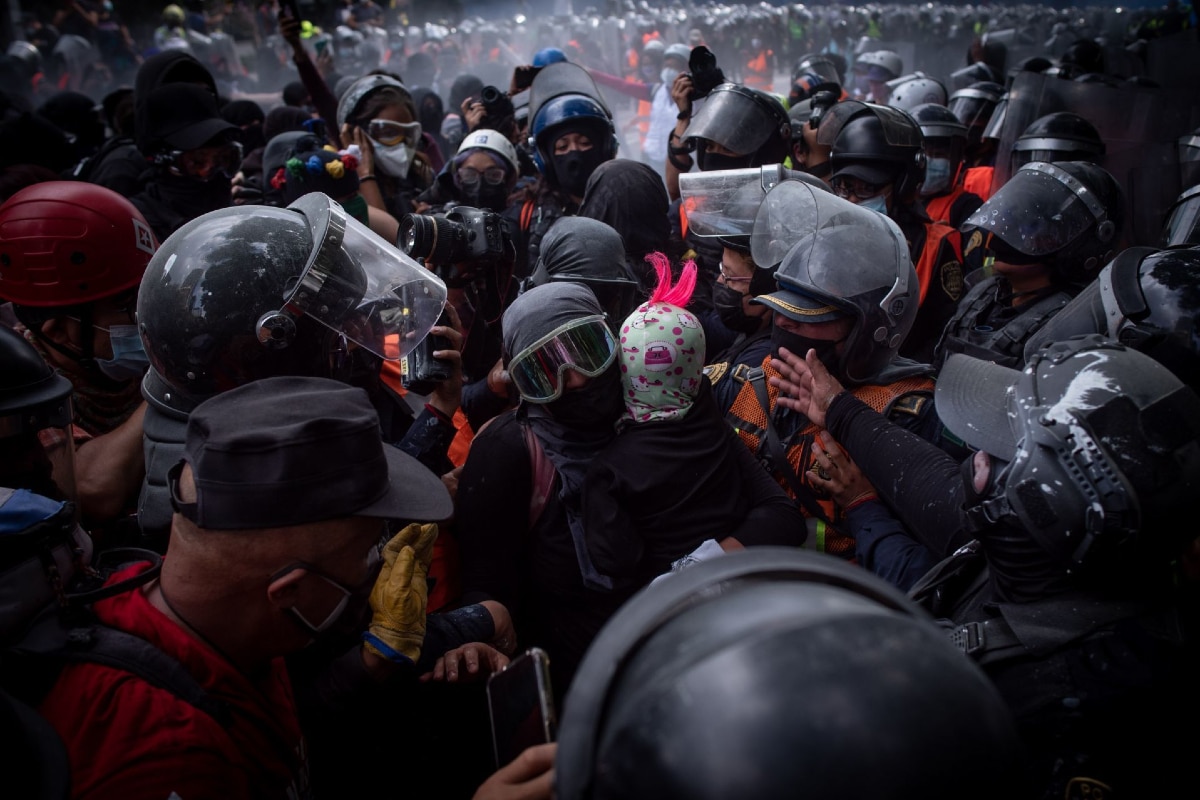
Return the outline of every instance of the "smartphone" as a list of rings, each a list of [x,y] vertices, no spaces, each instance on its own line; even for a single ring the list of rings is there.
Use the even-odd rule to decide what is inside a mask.
[[[512,81],[513,89],[517,92],[521,91],[530,87],[539,70],[538,68],[531,65],[523,65],[514,68],[513,83]]]
[[[488,676],[487,692],[497,770],[510,763],[524,750],[531,746],[555,741],[557,722],[550,682],[548,654],[539,648],[531,648],[513,660],[505,670]]]

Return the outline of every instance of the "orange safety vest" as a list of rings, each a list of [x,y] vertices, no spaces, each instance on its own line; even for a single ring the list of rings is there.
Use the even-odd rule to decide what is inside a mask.
[[[747,62],[744,80],[745,85],[768,92],[771,91],[773,80],[768,59],[773,55],[773,50],[763,50]]]
[[[981,166],[968,169],[963,183],[964,190],[976,194],[986,202],[991,196],[991,187],[994,176],[994,167],[988,166]]]
[[[824,429],[810,423],[782,443],[789,463],[799,483],[810,490],[826,519],[814,518],[803,504],[798,503],[807,520],[809,532],[803,547],[853,560],[855,543],[853,538],[837,529],[844,518],[844,512],[809,481],[808,472],[816,463],[812,447],[818,433]],[[768,412],[774,413],[779,389],[771,384],[769,378],[780,374],[770,366],[770,355],[762,363],[770,407],[769,412],[761,407],[752,380],[745,381],[726,417],[737,435],[756,457],[764,458],[764,443]],[[930,377],[905,378],[888,385],[868,385],[855,387],[849,390],[855,397],[880,413],[887,414],[899,399],[907,395],[923,395],[916,408],[933,399],[934,382]],[[790,480],[776,470],[772,474],[790,498],[796,499]]]
[[[966,192],[965,186],[959,183],[953,190],[946,194],[933,197],[924,201],[926,213],[935,222],[949,225],[949,215],[954,202]]]
[[[924,304],[929,289],[935,276],[936,271],[940,265],[936,263],[942,240],[949,238],[958,263],[962,263],[961,244],[961,238],[959,232],[948,225],[938,222],[925,223],[926,233],[924,247],[915,265],[920,287],[919,306]]]

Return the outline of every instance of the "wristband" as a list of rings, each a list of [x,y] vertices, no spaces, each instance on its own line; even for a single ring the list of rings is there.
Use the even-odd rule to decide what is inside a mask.
[[[407,656],[392,648],[376,636],[368,631],[362,633],[362,640],[367,647],[378,655],[396,664],[405,664],[412,665],[414,662]]]
[[[375,175],[371,174],[366,176],[360,176],[359,179],[360,183],[370,181],[376,181],[377,179]]]
[[[693,164],[690,158],[685,161],[678,160],[675,155],[668,155],[668,162],[678,171],[682,173],[690,172]]]
[[[688,111],[682,111],[677,114],[676,119],[681,121],[690,119],[692,115],[690,110]]]

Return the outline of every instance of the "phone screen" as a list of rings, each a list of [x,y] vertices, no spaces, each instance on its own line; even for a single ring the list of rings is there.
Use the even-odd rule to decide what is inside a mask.
[[[509,763],[528,747],[553,741],[556,734],[556,721],[548,668],[549,660],[545,652],[537,648],[532,648],[512,661],[506,669],[489,677],[487,691],[497,769]]]

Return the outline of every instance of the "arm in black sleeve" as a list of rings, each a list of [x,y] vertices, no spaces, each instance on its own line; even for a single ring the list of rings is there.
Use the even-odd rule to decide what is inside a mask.
[[[443,475],[454,468],[447,455],[449,447],[456,434],[452,421],[427,405],[395,446],[415,458],[437,475]]]
[[[905,592],[936,564],[937,560],[929,549],[911,537],[889,508],[879,500],[868,500],[849,509],[844,516],[847,532],[855,538],[857,563]]]
[[[475,437],[459,480],[456,502],[455,533],[459,541],[464,604],[470,604],[489,599],[497,600],[511,609],[516,607],[519,582],[519,559],[529,526],[529,509],[532,490],[532,471],[528,452],[519,423],[509,415],[497,419]]]
[[[634,520],[629,511],[629,503],[624,494],[620,471],[602,456],[595,460],[589,468],[582,495],[585,544],[595,566],[602,574],[621,580],[633,578],[645,552],[645,547]]]
[[[489,387],[486,375],[484,377],[464,384],[462,390],[461,407],[467,419],[473,430],[478,431],[489,420],[507,410],[510,406],[509,398],[497,396]]]
[[[895,511],[911,534],[938,558],[944,558],[970,539],[961,530],[959,511],[963,502],[963,489],[959,474],[960,465],[940,448],[889,420],[847,392],[834,399],[826,413],[826,426],[868,478],[881,498]]]
[[[749,500],[750,508],[744,520],[730,535],[744,546],[774,545],[779,546],[802,546],[807,536],[806,520],[795,503],[735,435],[730,431],[731,446],[734,450],[743,479],[743,487]]]

